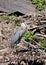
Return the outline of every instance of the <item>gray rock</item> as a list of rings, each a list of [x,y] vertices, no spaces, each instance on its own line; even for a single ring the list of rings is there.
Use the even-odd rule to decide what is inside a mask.
[[[3,11],[9,13],[17,12],[17,11],[22,13],[25,14],[29,14],[33,12],[35,12],[35,6],[31,4],[31,2],[22,1],[16,0],[0,0],[0,11]]]

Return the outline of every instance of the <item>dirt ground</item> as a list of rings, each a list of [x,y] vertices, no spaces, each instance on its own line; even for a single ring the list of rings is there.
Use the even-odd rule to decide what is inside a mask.
[[[0,65],[30,65],[31,63],[35,64],[36,63],[36,65],[38,65],[39,62],[41,65],[44,65],[44,63],[46,59],[46,53],[44,51],[32,50],[31,51],[27,49],[29,48],[28,45],[29,44],[27,44],[22,41],[16,46],[14,47],[16,48],[12,49],[9,47],[10,45],[11,38],[12,34],[14,31],[16,27],[14,26],[15,18],[14,17],[10,17],[8,20],[4,20],[6,19],[2,16],[0,16]],[[31,19],[32,20],[31,16],[27,17],[24,16],[24,19],[22,15],[22,17],[20,16],[19,15],[18,19],[20,22],[23,21],[29,21],[27,22],[31,21],[32,23]],[[35,62],[35,61],[36,61],[37,62]]]
[[[10,38],[12,33],[14,29],[15,28],[13,23],[15,22],[11,19],[9,20],[3,20],[0,16],[0,30],[1,28],[0,35],[0,50],[2,46],[3,49],[8,47],[8,43],[10,42]],[[3,44],[4,44],[4,45],[3,46]]]

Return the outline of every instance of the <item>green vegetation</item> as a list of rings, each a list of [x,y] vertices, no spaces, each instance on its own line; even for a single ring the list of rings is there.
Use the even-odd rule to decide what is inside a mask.
[[[9,20],[10,16],[11,17],[16,19],[17,18],[17,15],[13,13],[8,15],[6,14],[7,15],[3,15],[3,19],[5,20]],[[15,17],[16,17],[16,18],[15,18]]]
[[[9,16],[13,16],[17,17],[18,16],[14,13],[10,13],[12,14],[9,14]]]
[[[41,48],[45,49],[46,47],[46,41],[44,40],[42,40],[40,47]]]
[[[46,0],[31,0],[32,2],[36,4],[38,10],[40,11],[44,9],[45,1]]]
[[[9,16],[8,15],[4,15],[3,18],[4,20],[8,20],[9,18]]]
[[[14,26],[20,26],[20,23],[17,17],[17,15],[13,14],[9,14],[11,15],[6,15],[2,16],[3,20],[6,20],[13,19],[14,23]]]
[[[28,42],[32,40],[36,41],[36,43],[37,41],[39,45],[40,44],[39,48],[41,48],[45,49],[46,47],[46,42],[45,38],[34,35],[33,32],[30,31],[26,32],[23,36],[24,40]]]
[[[33,33],[34,32],[29,31],[27,32],[23,35],[24,40],[28,42],[28,41],[32,40],[33,36],[34,36]]]
[[[46,47],[46,42],[45,38],[34,35],[33,40],[34,40],[39,43],[40,43],[39,49],[40,48],[41,48],[45,49]]]
[[[18,20],[14,22],[14,26],[21,26],[19,21]]]

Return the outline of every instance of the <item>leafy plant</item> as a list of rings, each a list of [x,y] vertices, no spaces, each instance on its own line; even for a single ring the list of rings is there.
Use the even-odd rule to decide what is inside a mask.
[[[40,46],[38,47],[45,49],[46,47],[46,41],[43,37],[39,37],[35,35],[33,38],[33,40],[34,40],[39,43],[40,43]]]
[[[13,19],[15,27],[16,26],[20,26],[20,23],[16,15],[15,14],[11,14],[9,15],[4,15],[3,18],[5,20]]]
[[[4,21],[5,20],[7,20],[11,17],[16,19],[17,17],[17,15],[13,13],[6,15],[3,16]]]
[[[38,35],[33,35],[35,34],[31,31],[26,32],[23,36],[24,40],[28,42],[31,40],[33,40],[37,42],[39,42],[37,43],[41,45],[38,47],[43,48],[45,49],[46,47],[46,42],[45,38],[37,36]]]
[[[37,0],[30,0],[34,3],[37,3]]]
[[[8,20],[9,18],[9,16],[8,15],[4,15],[3,18],[4,20]]]
[[[19,21],[15,21],[14,24],[16,26],[20,26],[20,22]]]
[[[44,48],[45,50],[46,46],[46,40],[45,39],[39,42],[42,44],[40,44],[40,48]]]
[[[14,13],[10,13],[12,14],[9,14],[9,16],[13,16],[17,17],[18,16]]]
[[[40,11],[44,9],[44,7],[42,3],[38,3],[40,4],[37,4],[37,9]]]
[[[33,32],[29,31],[27,32],[23,35],[24,40],[29,41],[31,40],[33,36]]]
[[[38,10],[40,11],[44,9],[45,1],[46,0],[31,0],[32,2],[36,4]]]

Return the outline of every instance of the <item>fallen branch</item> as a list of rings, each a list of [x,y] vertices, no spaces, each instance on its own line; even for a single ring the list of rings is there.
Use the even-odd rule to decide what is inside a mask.
[[[28,44],[31,45],[29,46],[33,48],[37,48],[37,47],[30,43],[25,41],[26,40],[22,40],[22,42],[26,43],[24,44]]]
[[[41,34],[37,34],[35,35],[40,36],[46,38],[46,35]]]

